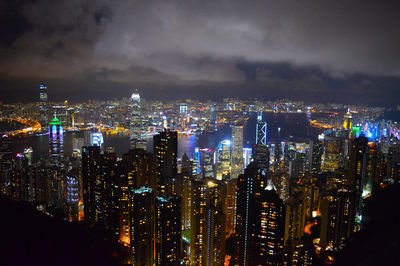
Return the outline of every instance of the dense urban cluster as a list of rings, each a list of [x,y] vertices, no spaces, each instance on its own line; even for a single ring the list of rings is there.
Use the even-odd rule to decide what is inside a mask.
[[[62,210],[67,221],[101,225],[106,233],[104,237],[118,243],[128,251],[121,263],[136,265],[302,265],[333,264],[337,253],[344,248],[353,234],[361,230],[368,219],[363,207],[377,191],[400,180],[400,159],[399,124],[382,118],[386,108],[337,104],[315,104],[285,100],[270,101],[227,99],[221,102],[190,100],[172,102],[144,101],[136,90],[130,98],[111,101],[90,101],[86,103],[50,103],[47,96],[47,87],[40,84],[40,98],[38,102],[27,104],[1,104],[0,175],[0,194],[16,201],[31,202],[40,211],[52,217],[55,209]],[[270,137],[271,130],[265,117],[266,113],[303,114],[314,133],[307,137],[281,136],[281,127]],[[194,146],[178,157],[180,136],[214,134],[224,126],[229,128],[230,138],[218,139],[215,146]],[[14,154],[12,148],[14,141],[48,136],[48,152],[34,157],[35,150],[27,145],[21,153]],[[105,138],[110,135],[129,135],[127,152],[120,154],[110,145],[105,147]],[[244,141],[251,114],[255,117],[255,142],[249,143]],[[71,155],[64,152],[64,137],[69,134],[74,135]]]

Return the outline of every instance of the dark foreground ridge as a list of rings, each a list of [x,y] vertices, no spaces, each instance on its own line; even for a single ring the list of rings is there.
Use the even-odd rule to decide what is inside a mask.
[[[367,221],[364,229],[352,236],[348,244],[338,255],[336,261],[336,265],[400,265],[400,258],[399,254],[400,246],[400,185],[396,184],[383,189],[377,192],[376,195],[369,199],[366,205],[365,212],[367,216]]]
[[[0,211],[1,215],[0,224],[0,265],[80,265],[119,265],[117,253],[109,242],[104,240],[104,235],[95,228],[87,228],[82,224],[68,222],[56,217],[52,218],[38,211],[27,203],[13,202],[0,197]]]

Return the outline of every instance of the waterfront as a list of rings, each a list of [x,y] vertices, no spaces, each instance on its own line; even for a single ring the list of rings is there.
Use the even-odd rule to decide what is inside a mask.
[[[264,119],[268,124],[268,139],[271,141],[283,140],[287,139],[290,135],[294,137],[296,141],[304,141],[308,138],[317,136],[320,131],[310,127],[305,113],[294,113],[288,114],[280,113],[276,114],[272,113],[264,113]],[[231,131],[229,125],[223,125],[218,127],[218,131],[211,133],[206,132],[200,135],[191,135],[179,134],[178,143],[178,155],[179,159],[185,152],[191,157],[195,146],[215,148],[220,140],[230,139],[231,135]],[[18,153],[22,153],[26,147],[32,147],[33,151],[33,161],[47,157],[49,147],[48,142],[48,136],[32,136],[23,138],[15,138],[11,140],[12,150],[14,156]],[[120,134],[121,135],[104,135],[104,148],[113,147],[117,155],[121,155],[129,150],[129,136]],[[244,147],[250,147],[255,141],[256,113],[249,113],[249,119],[245,125],[244,134]],[[64,132],[64,156],[71,156],[73,149],[73,145],[74,139],[84,139],[84,132]],[[147,145],[147,150],[152,153],[152,138],[148,138]],[[280,132],[278,135],[278,128],[280,128]]]

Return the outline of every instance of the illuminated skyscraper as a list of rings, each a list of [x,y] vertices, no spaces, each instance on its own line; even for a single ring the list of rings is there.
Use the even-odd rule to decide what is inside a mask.
[[[251,257],[253,253],[254,245],[257,240],[256,237],[259,233],[255,225],[260,223],[260,219],[257,216],[257,203],[262,191],[264,190],[267,184],[267,178],[256,162],[251,162],[244,171],[244,174],[239,175],[237,186],[237,198],[236,221],[236,227],[235,231],[236,237],[235,263],[239,265],[253,265],[254,260]]]
[[[214,169],[213,156],[213,152],[211,148],[203,148],[205,149],[200,149],[201,157],[202,177],[205,178],[214,178]]]
[[[173,178],[175,179],[177,175],[177,131],[164,130],[158,134],[153,136],[153,153],[155,157],[155,175],[160,185],[159,191],[162,196],[165,192],[166,185],[169,183],[169,179]]]
[[[224,185],[213,180],[204,179],[199,181],[192,181],[192,188],[191,234],[190,243],[190,260],[192,265],[223,265],[225,254],[225,216],[223,212],[224,206]]]
[[[239,176],[238,180],[237,197],[236,226],[236,240],[237,238],[235,259],[236,265],[281,265],[283,252],[284,224],[284,216],[285,210],[283,202],[279,197],[274,188],[271,181],[267,181],[266,177],[256,163],[252,162],[245,170],[244,174]]]
[[[216,178],[217,180],[221,180],[224,178],[229,178],[231,174],[231,141],[229,140],[224,140],[219,143],[215,153],[216,174]]]
[[[283,257],[284,233],[284,226],[285,208],[283,202],[279,197],[271,182],[261,193],[260,197],[256,200],[256,220],[254,221],[256,235],[251,237],[252,239],[250,247],[248,260],[246,265],[282,265]]]
[[[348,110],[347,112],[344,116],[344,121],[343,128],[347,130],[352,130],[352,116],[349,109]]]
[[[235,125],[233,126],[232,127],[232,154],[231,173],[231,177],[232,179],[236,179],[241,172],[242,174],[243,168],[243,125]]]
[[[322,245],[326,245],[333,249],[338,248],[345,243],[345,241],[354,231],[354,223],[357,205],[356,207],[355,193],[345,189],[341,189],[336,191],[331,191],[321,199],[320,207],[321,217],[321,231],[320,240]]]
[[[0,190],[0,195],[10,195],[10,184],[11,186],[10,177],[10,172],[12,168],[12,155],[10,138],[6,135],[4,135],[0,137],[0,185],[1,192]]]
[[[245,169],[250,163],[252,159],[251,156],[252,158],[252,148],[243,148],[243,168],[241,169]]]
[[[368,139],[363,136],[351,140],[351,144],[349,157],[349,164],[348,185],[349,189],[355,192],[356,198],[357,214],[356,218],[360,219],[361,215],[361,211],[363,191],[363,184],[366,183],[367,177],[368,155]]]
[[[147,187],[139,187],[141,188],[131,190],[130,201],[130,244],[134,265],[153,265],[155,252],[154,247],[155,246],[154,242],[155,238],[154,233],[155,226],[154,224],[155,208],[154,195],[152,189]]]
[[[47,88],[44,84],[40,84],[40,107],[39,105],[40,111],[40,121],[42,129],[47,129],[48,121],[48,101]]]
[[[268,146],[261,144],[255,144],[253,145],[252,154],[252,159],[261,169],[267,173],[269,168],[269,151]]]
[[[98,219],[98,215],[101,209],[100,202],[101,192],[100,190],[102,182],[101,178],[102,178],[100,171],[101,171],[100,164],[100,147],[96,146],[92,146],[88,147],[82,147],[82,173],[83,189],[84,211],[85,222],[90,224],[95,223]]]
[[[321,170],[325,172],[332,171],[332,172],[338,169],[340,166],[341,157],[343,152],[343,139],[338,137],[325,136],[323,141],[324,149],[323,163],[321,169]]]
[[[202,169],[201,164],[201,155],[199,147],[195,147],[194,153],[193,154],[192,169],[193,173],[193,177],[200,177],[202,172],[201,169]]]
[[[142,117],[140,95],[136,92],[134,93],[133,93],[131,97],[130,116],[130,147],[133,148],[139,148],[146,149],[146,145],[145,132],[143,132]]]
[[[181,209],[180,198],[175,196],[167,196],[165,197],[157,197],[156,204],[155,221],[155,227],[156,265],[180,265],[181,243]]]
[[[64,197],[64,191],[65,187],[64,178],[65,178],[64,167],[63,133],[63,129],[60,120],[55,116],[49,124],[49,157],[50,165],[52,172],[52,176],[49,181],[50,200],[50,204],[56,206],[61,207]]]
[[[144,186],[152,188],[153,194],[157,187],[153,172],[154,158],[152,154],[148,153],[142,149],[132,149],[122,156],[122,160],[118,162],[117,169],[118,183],[116,184],[119,190],[118,199],[119,208],[115,208],[119,211],[119,233],[120,241],[127,245],[130,243],[130,217],[129,202],[132,189],[136,189]]]
[[[64,168],[63,159],[64,155],[63,146],[63,129],[60,121],[55,115],[54,117],[49,124],[49,148],[50,164],[58,169],[62,169]]]
[[[256,134],[256,144],[260,144],[266,146],[267,144],[267,123],[263,121],[262,114],[262,113],[260,110],[257,115]]]
[[[309,169],[311,174],[316,175],[321,171],[321,166],[323,151],[323,146],[321,142],[322,141],[316,140],[314,141],[310,141],[309,144],[310,147],[309,152]]]

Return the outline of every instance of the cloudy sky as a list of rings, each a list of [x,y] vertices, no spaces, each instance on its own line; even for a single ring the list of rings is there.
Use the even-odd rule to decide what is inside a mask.
[[[283,97],[311,101],[326,101],[383,105],[394,105],[400,102],[400,5],[394,1],[194,1],[116,1],[50,0],[46,1],[0,1],[0,101],[32,101],[38,97],[39,82],[47,83],[51,100],[68,99],[78,101],[90,98],[110,99],[129,95],[133,88],[140,88],[140,93],[147,98],[162,98],[169,99],[187,97],[220,99],[229,95],[234,97],[271,99]]]

